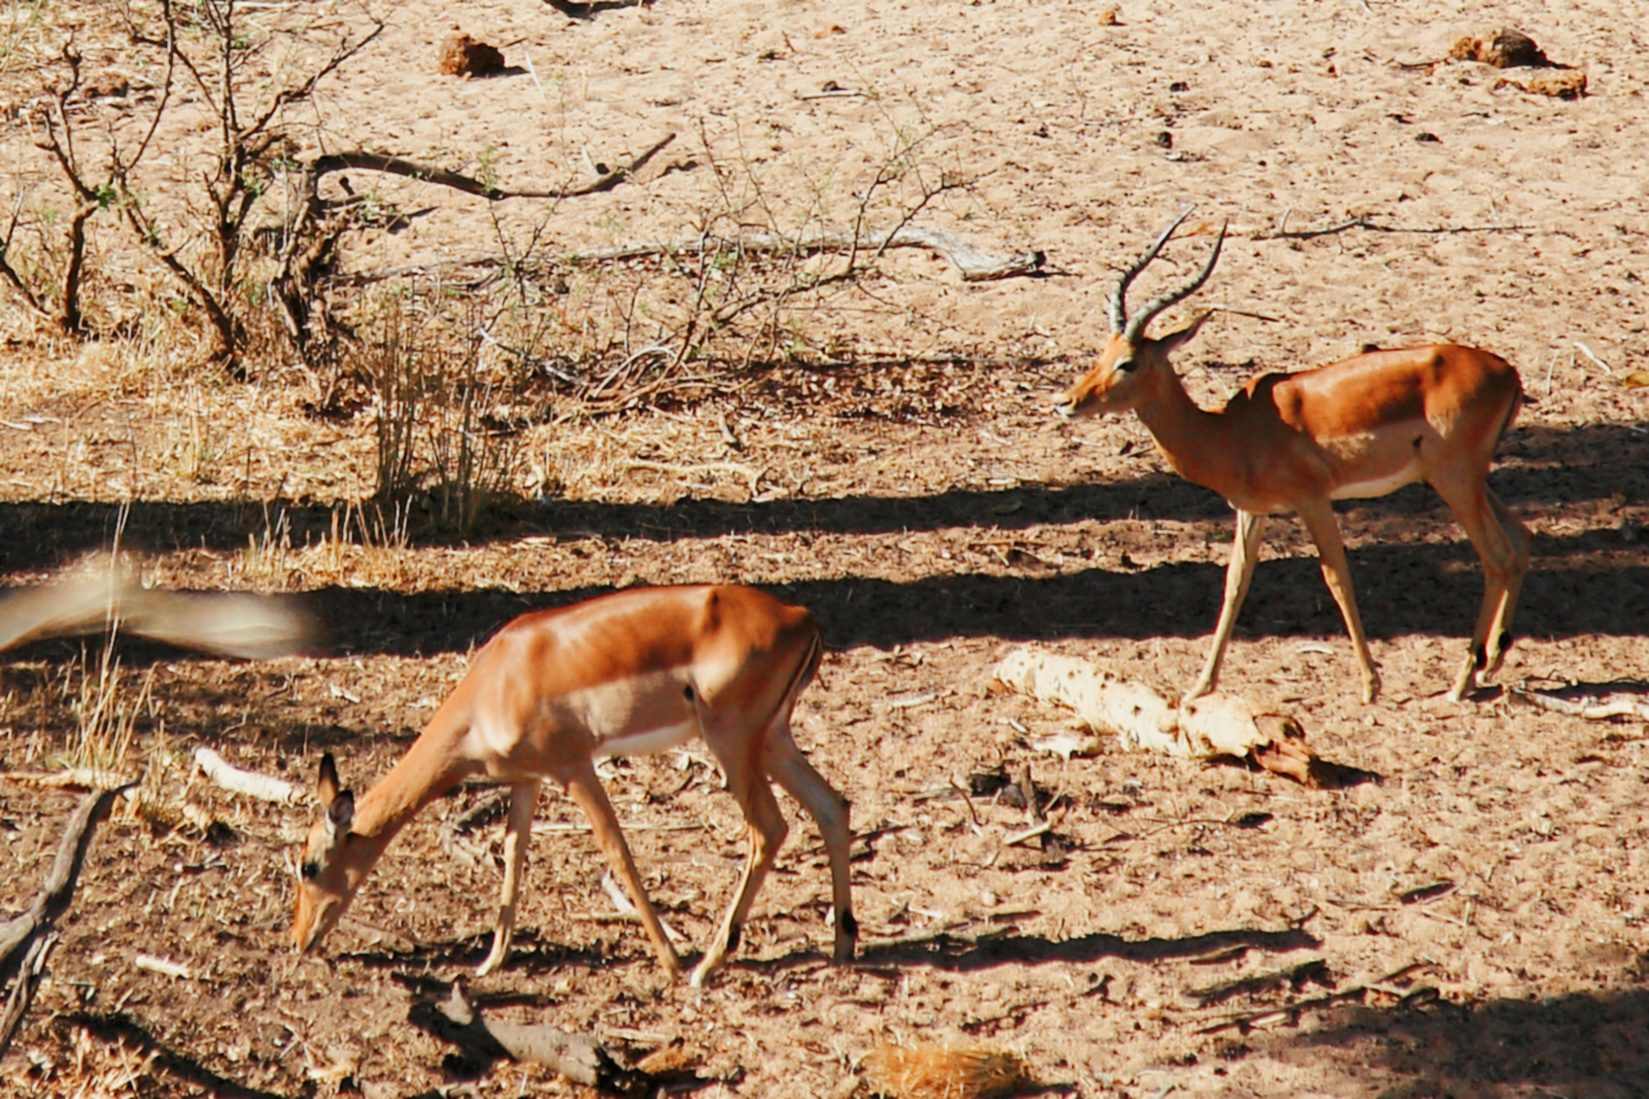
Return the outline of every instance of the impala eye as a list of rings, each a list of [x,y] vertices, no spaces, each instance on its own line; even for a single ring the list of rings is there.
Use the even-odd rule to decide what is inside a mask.
[[[311,859],[303,862],[300,867],[300,875],[305,880],[312,880],[318,876],[320,872],[320,866],[318,860]]]
[[[1131,358],[1127,358],[1119,361],[1113,367],[1114,371],[1125,374],[1130,373],[1136,368],[1136,362]]]

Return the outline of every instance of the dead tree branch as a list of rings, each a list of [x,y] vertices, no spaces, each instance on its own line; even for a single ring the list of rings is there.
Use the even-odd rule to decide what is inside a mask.
[[[329,264],[345,224],[340,222],[329,230],[322,228],[333,208],[319,197],[320,181],[329,174],[349,170],[381,172],[442,186],[494,202],[509,199],[570,199],[612,190],[639,171],[655,156],[676,139],[672,131],[623,165],[601,173],[593,180],[580,186],[546,190],[508,190],[491,183],[400,156],[356,150],[325,154],[302,166],[297,177],[297,194],[285,229],[279,269],[270,285],[285,326],[301,356],[309,362],[313,330],[315,288],[320,270]],[[505,265],[506,259],[488,256],[486,261]]]
[[[1519,225],[1457,226],[1422,227],[1392,226],[1373,221],[1369,215],[1360,215],[1331,226],[1317,229],[1295,230],[1280,229],[1275,232],[1258,234],[1252,239],[1259,240],[1303,240],[1336,234],[1353,229],[1361,229],[1374,232],[1441,235],[1487,232],[1527,232],[1532,227]]]
[[[906,225],[894,230],[875,232],[856,241],[852,233],[840,231],[815,234],[798,238],[776,233],[757,233],[735,239],[709,235],[685,240],[640,242],[568,255],[559,261],[568,264],[593,264],[651,257],[704,254],[733,249],[746,253],[798,256],[829,252],[882,252],[895,248],[923,248],[954,264],[965,281],[981,281],[1035,274],[1046,262],[1045,252],[1038,250],[999,255],[985,253],[946,231]],[[349,274],[339,282],[358,285],[427,272],[429,265],[406,265]],[[448,268],[500,266],[505,260],[495,254],[478,254],[443,263]],[[531,269],[542,264],[529,261],[521,266]]]

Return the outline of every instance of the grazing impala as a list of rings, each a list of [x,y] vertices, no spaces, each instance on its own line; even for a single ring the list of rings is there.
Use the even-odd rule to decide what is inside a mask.
[[[737,945],[742,924],[788,830],[769,783],[774,780],[808,809],[820,828],[831,866],[835,919],[834,960],[851,961],[857,932],[849,895],[849,805],[808,762],[792,739],[789,723],[794,703],[817,669],[823,646],[812,614],[753,589],[733,585],[632,589],[564,608],[526,614],[509,623],[477,653],[468,672],[397,766],[358,801],[343,790],[330,754],[320,762],[319,792],[325,811],[312,827],[302,859],[293,935],[299,949],[312,952],[337,921],[391,840],[423,807],[470,775],[481,774],[511,784],[501,905],[493,946],[478,972],[485,974],[502,965],[511,943],[517,896],[541,778],[559,782],[588,818],[596,841],[627,888],[659,959],[673,976],[682,966],[645,892],[622,831],[596,774],[595,761],[608,756],[659,752],[700,734],[720,764],[748,824],[748,856],[733,902],[691,979],[699,986]]]
[[[1210,313],[1159,339],[1146,338],[1145,328],[1156,315],[1199,289],[1214,269],[1226,233],[1223,228],[1201,273],[1186,286],[1153,300],[1130,318],[1124,298],[1131,281],[1151,262],[1189,213],[1189,208],[1165,228],[1137,262],[1124,273],[1110,300],[1112,332],[1096,366],[1065,393],[1059,410],[1067,417],[1136,410],[1175,472],[1224,496],[1238,515],[1222,608],[1206,664],[1187,700],[1213,691],[1237,614],[1247,593],[1266,516],[1297,511],[1319,552],[1322,574],[1345,619],[1360,667],[1364,702],[1374,701],[1380,680],[1368,650],[1332,500],[1381,496],[1420,479],[1437,489],[1464,528],[1483,562],[1487,587],[1467,657],[1448,697],[1457,701],[1501,666],[1532,544],[1527,530],[1485,484],[1493,453],[1522,403],[1522,390],[1516,369],[1494,354],[1450,343],[1370,352],[1319,369],[1255,377],[1217,413],[1195,405],[1168,361],[1171,353],[1195,334]]]

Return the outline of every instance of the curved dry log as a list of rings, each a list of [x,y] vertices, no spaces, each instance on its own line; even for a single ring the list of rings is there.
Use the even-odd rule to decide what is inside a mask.
[[[609,190],[630,177],[675,139],[675,133],[669,133],[626,164],[600,173],[592,182],[574,187],[545,190],[510,190],[451,171],[399,156],[355,150],[323,155],[305,165],[302,172],[301,192],[305,197],[314,195],[320,179],[328,174],[343,170],[365,170],[383,172],[443,186],[493,201],[515,198],[544,199],[560,199],[585,196]]]
[[[471,1004],[459,983],[454,983],[445,999],[438,1001],[422,1000],[409,1009],[409,1020],[421,1029],[458,1046],[479,1059],[489,1062],[504,1059],[545,1065],[571,1081],[614,1094],[635,1095],[648,1093],[650,1079],[646,1074],[620,1066],[592,1036],[566,1033],[553,1027],[524,1025],[488,1020]]]
[[[69,906],[96,824],[106,816],[113,800],[131,786],[101,791],[84,797],[70,818],[41,892],[25,912],[0,925],[0,981],[12,981],[6,1012],[0,1022],[0,1059],[4,1055],[27,1010],[44,969],[45,957],[55,939],[54,924]]]

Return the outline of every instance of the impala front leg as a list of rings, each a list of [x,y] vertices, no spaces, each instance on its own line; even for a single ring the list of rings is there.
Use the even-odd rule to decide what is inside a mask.
[[[557,776],[563,783],[568,794],[590,822],[593,837],[628,893],[637,910],[637,916],[653,946],[660,963],[674,979],[682,973],[680,957],[671,943],[647,894],[622,830],[589,756],[581,755],[557,768]]]
[[[493,945],[487,957],[477,969],[477,976],[486,976],[501,966],[507,956],[513,935],[517,902],[527,849],[531,841],[531,826],[539,790],[539,782],[535,780],[512,786],[504,840],[504,874],[500,909]]]
[[[1188,702],[1211,692],[1217,686],[1220,666],[1238,614],[1249,588],[1266,519],[1264,514],[1249,512],[1239,508],[1236,512],[1236,529],[1228,565],[1223,604],[1207,660],[1199,680],[1181,701]]]

